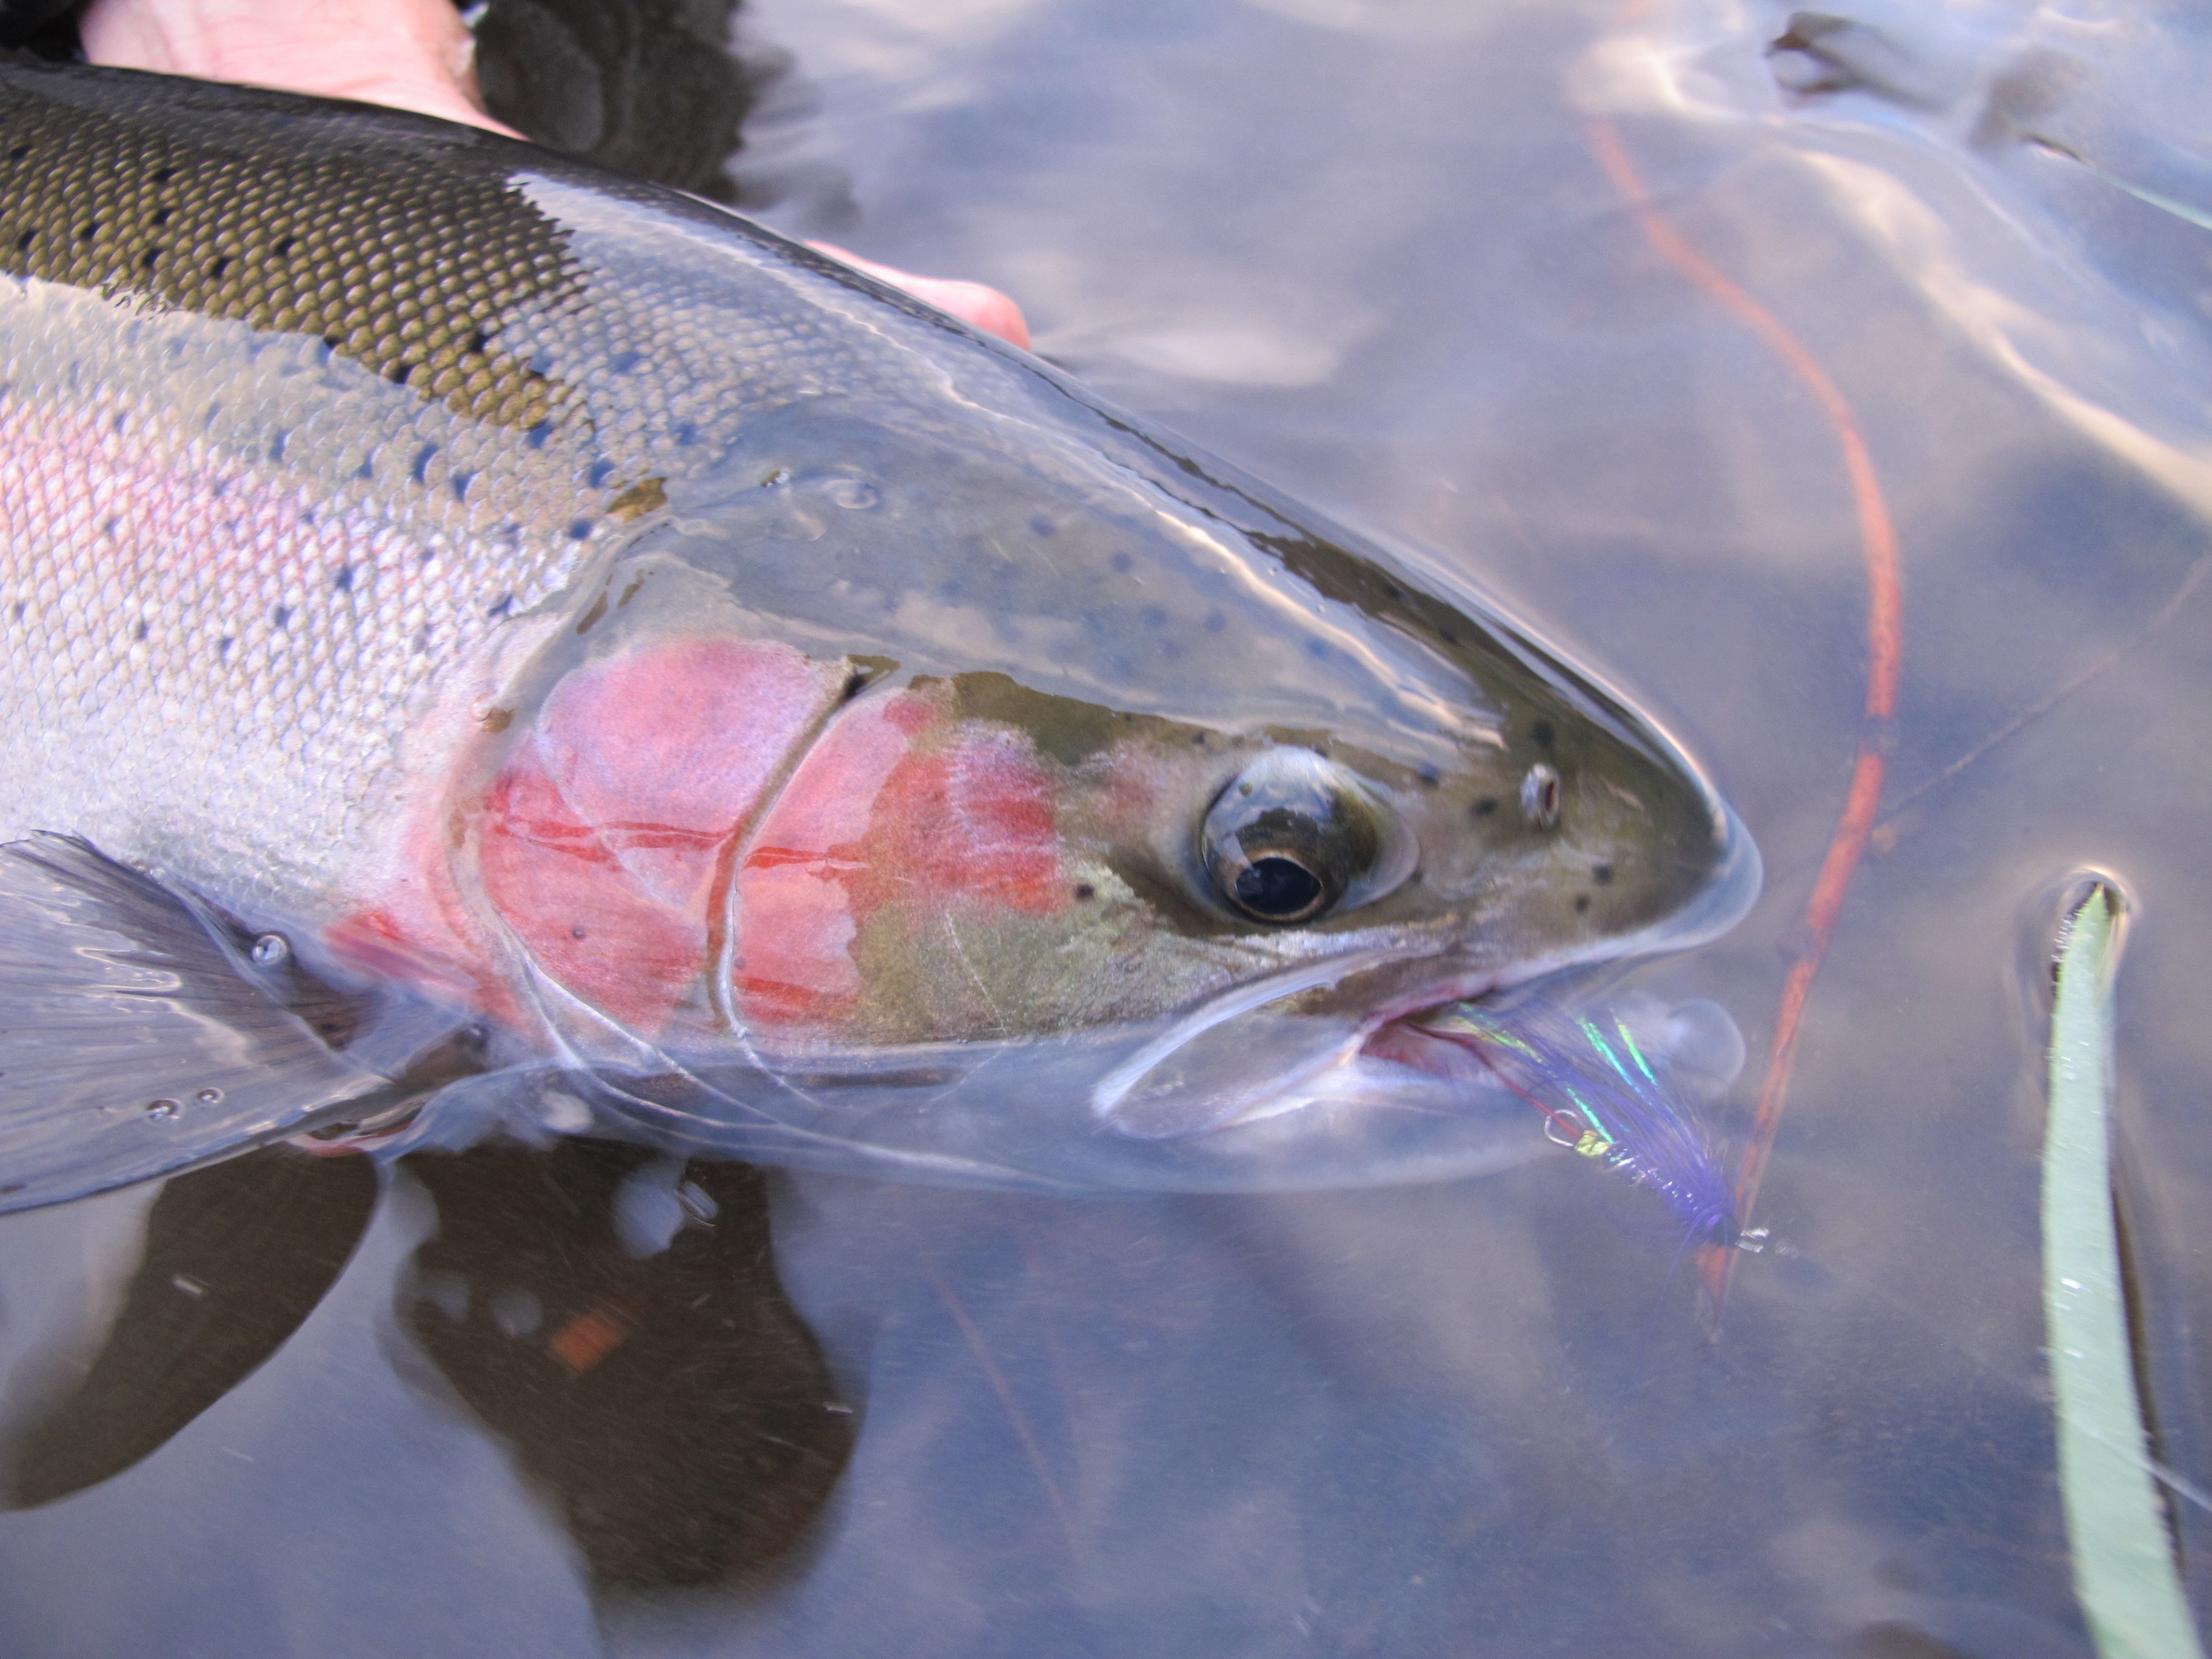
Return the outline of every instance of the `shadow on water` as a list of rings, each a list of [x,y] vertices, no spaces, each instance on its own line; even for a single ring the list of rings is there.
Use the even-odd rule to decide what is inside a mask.
[[[456,1395],[507,1445],[528,1480],[558,1511],[599,1593],[620,1595],[738,1583],[792,1563],[828,1500],[854,1443],[854,1409],[839,1399],[818,1343],[793,1311],[775,1274],[763,1176],[743,1164],[700,1161],[670,1183],[651,1183],[647,1154],[603,1142],[569,1140],[542,1152],[507,1143],[407,1159],[401,1168],[434,1198],[438,1231],[418,1249],[398,1297],[398,1322]],[[673,1189],[683,1211],[672,1237],[659,1250],[625,1212]]]
[[[517,1468],[566,1528],[597,1595],[612,1597],[761,1583],[796,1563],[852,1449],[855,1417],[836,1394],[819,1346],[793,1310],[775,1271],[763,1176],[748,1166],[723,1162],[659,1171],[635,1148],[574,1139],[544,1152],[508,1142],[405,1159],[398,1178],[428,1192],[437,1219],[399,1282],[394,1365],[432,1398],[460,1404],[506,1447]],[[143,1251],[104,1340],[89,1358],[58,1352],[17,1375],[6,1465],[11,1507],[46,1505],[118,1475],[153,1454],[272,1358],[333,1285],[370,1224],[379,1183],[368,1158],[272,1147],[167,1182],[148,1216]],[[668,1220],[651,1212],[657,1197],[678,1211]]]
[[[340,1274],[370,1221],[379,1182],[365,1157],[315,1158],[276,1146],[167,1182],[148,1216],[143,1253],[103,1345],[88,1359],[54,1356],[43,1387],[19,1382],[9,1405],[7,1496],[15,1508],[50,1504],[121,1473],[150,1455],[259,1367],[304,1322]]]

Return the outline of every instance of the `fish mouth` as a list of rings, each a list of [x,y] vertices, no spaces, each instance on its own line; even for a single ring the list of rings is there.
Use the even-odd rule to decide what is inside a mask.
[[[1402,1107],[1419,1095],[1423,1111],[1449,1111],[1454,1091],[1498,1091],[1495,1076],[1462,1044],[1429,1034],[1421,1022],[1454,1003],[1479,1000],[1573,968],[1699,945],[1731,929],[1756,899],[1763,875],[1756,846],[1732,812],[1711,795],[1717,848],[1711,875],[1691,902],[1638,931],[1547,954],[1480,963],[1432,940],[1411,947],[1404,941],[1351,950],[1259,979],[1184,1016],[1098,1080],[1090,1103],[1099,1119],[1132,1139],[1185,1142],[1317,1105],[1347,1112],[1361,1102]]]
[[[1100,1119],[1124,1135],[1144,1140],[1182,1139],[1248,1124],[1312,1104],[1316,1091],[1342,1096],[1342,1072],[1360,1063],[1423,1071],[1458,1082],[1467,1076],[1442,1050],[1457,1046],[1423,1037],[1415,1021],[1451,1003],[1479,998],[1501,988],[1498,968],[1440,965],[1432,952],[1408,953],[1401,948],[1352,951],[1258,980],[1184,1018],[1098,1080],[1091,1102]]]

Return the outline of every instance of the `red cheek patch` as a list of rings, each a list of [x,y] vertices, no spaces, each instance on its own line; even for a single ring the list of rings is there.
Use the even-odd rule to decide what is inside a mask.
[[[830,1023],[852,1009],[863,988],[853,947],[871,916],[887,905],[900,905],[913,921],[933,909],[988,907],[1051,915],[1067,902],[1050,781],[1025,734],[980,722],[946,725],[927,696],[902,692],[850,709],[823,735],[763,821],[737,872],[738,946],[734,991],[743,1017],[763,1024]]]
[[[635,650],[574,671],[557,685],[487,793],[478,842],[485,893],[542,967],[566,988],[629,1028],[647,1035],[659,1032],[707,965],[715,927],[715,894],[734,839],[769,783],[830,707],[844,680],[844,665],[817,663],[781,644],[690,639]]]

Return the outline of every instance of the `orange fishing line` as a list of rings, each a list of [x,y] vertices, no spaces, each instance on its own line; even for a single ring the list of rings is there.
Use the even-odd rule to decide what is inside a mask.
[[[1804,913],[1801,942],[1784,982],[1752,1129],[1735,1188],[1738,1225],[1747,1225],[1784,1108],[1803,1016],[1814,977],[1828,949],[1850,882],[1871,836],[1882,787],[1887,735],[1895,711],[1901,647],[1901,601],[1895,532],[1869,453],[1850,406],[1817,360],[1769,310],[1698,253],[1652,201],[1611,121],[1595,118],[1585,124],[1587,140],[1597,162],[1629,205],[1652,250],[1758,337],[1809,391],[1835,428],[1858,523],[1869,591],[1867,645],[1869,655],[1864,717],[1844,811],[1826,850]],[[1710,1247],[1701,1253],[1701,1270],[1717,1322],[1735,1252]]]

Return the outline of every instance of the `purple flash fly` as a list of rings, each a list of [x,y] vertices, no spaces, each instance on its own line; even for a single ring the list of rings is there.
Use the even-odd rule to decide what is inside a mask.
[[[1718,1149],[1684,1103],[1674,1099],[1626,1023],[1615,1014],[1568,1013],[1527,1004],[1505,1013],[1462,1002],[1422,1020],[1422,1029],[1466,1046],[1510,1089],[1543,1115],[1546,1136],[1585,1157],[1600,1159],[1661,1196],[1684,1231],[1685,1245],[1755,1246],[1738,1227],[1731,1188]]]

